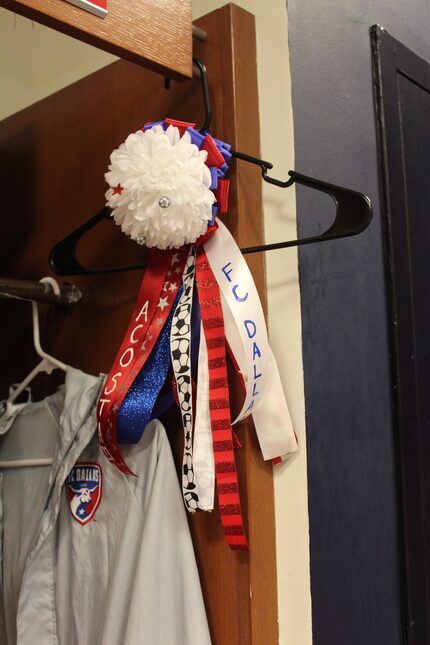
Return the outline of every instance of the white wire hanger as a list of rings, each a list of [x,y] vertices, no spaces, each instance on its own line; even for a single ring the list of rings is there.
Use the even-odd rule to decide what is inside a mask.
[[[33,339],[35,351],[42,359],[24,379],[20,384],[12,388],[8,398],[5,403],[5,410],[1,416],[0,421],[6,422],[20,406],[13,403],[18,397],[28,386],[37,374],[44,372],[49,374],[55,369],[59,369],[66,371],[67,367],[64,363],[44,351],[41,346],[38,304],[32,300]],[[51,457],[46,459],[29,459],[0,461],[0,469],[36,466],[42,466],[51,465],[53,461]],[[57,297],[60,293],[60,287],[54,278],[48,276],[41,279],[40,282],[49,284]]]

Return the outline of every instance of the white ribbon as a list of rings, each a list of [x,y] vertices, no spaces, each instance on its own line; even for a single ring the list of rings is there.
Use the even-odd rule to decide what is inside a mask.
[[[284,393],[276,360],[269,346],[269,366],[264,397],[252,412],[253,419],[264,459],[270,459],[280,456],[284,462],[288,455],[298,449],[298,445]]]
[[[245,401],[234,424],[252,414],[264,460],[282,456],[297,449],[297,442],[282,387],[276,362],[269,345],[265,319],[258,293],[250,271],[236,243],[225,225],[218,221],[218,230],[204,245],[205,251],[221,291],[226,338],[231,348],[244,379],[246,390]]]
[[[213,511],[214,503],[215,479],[215,469],[211,426],[209,404],[209,380],[207,347],[202,323],[201,322],[199,353],[198,358],[198,373],[194,438],[193,461],[195,478],[199,500],[199,508],[204,511]]]
[[[268,372],[268,344],[267,331],[263,312],[254,281],[246,263],[236,243],[226,227],[218,221],[219,230],[204,244],[205,251],[223,296],[222,302],[226,337],[241,370],[246,385],[246,396],[241,410],[233,423],[236,423],[250,414],[260,400],[264,390]]]

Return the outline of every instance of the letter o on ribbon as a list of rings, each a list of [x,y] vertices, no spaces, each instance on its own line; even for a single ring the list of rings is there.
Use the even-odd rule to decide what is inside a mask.
[[[123,352],[123,353],[119,361],[121,366],[125,368],[132,362],[134,354],[134,349],[130,347]],[[123,362],[124,358],[128,353],[130,356],[129,360],[125,363]]]

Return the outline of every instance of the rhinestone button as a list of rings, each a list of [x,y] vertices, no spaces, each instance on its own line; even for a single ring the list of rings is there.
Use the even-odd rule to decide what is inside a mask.
[[[166,196],[162,196],[159,200],[159,206],[164,209],[169,207],[171,202],[170,203],[170,199]]]

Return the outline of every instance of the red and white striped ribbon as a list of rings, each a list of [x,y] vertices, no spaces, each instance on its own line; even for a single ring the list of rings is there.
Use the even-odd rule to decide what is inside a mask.
[[[196,264],[196,276],[201,314],[208,354],[209,380],[209,404],[215,465],[216,483],[221,520],[226,541],[232,549],[248,549],[240,503],[237,473],[235,462],[234,447],[231,423],[229,393],[226,360],[225,335],[219,287],[203,249],[199,249]]]

